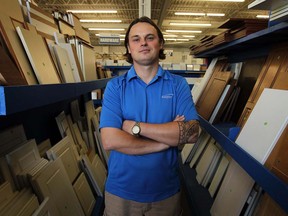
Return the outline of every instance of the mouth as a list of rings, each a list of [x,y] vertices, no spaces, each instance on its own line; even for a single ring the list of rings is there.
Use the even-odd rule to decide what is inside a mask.
[[[142,49],[144,50],[140,50],[140,53],[146,52],[144,53],[151,51],[148,49]]]

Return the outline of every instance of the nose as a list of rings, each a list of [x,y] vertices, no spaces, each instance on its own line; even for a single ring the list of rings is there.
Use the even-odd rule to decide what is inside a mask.
[[[147,44],[147,42],[145,38],[143,38],[140,40],[141,46],[146,46]]]

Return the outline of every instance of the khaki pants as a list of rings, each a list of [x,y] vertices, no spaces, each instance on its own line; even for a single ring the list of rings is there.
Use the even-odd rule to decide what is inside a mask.
[[[180,192],[164,200],[158,202],[148,203],[141,203],[129,200],[126,200],[112,194],[105,192],[105,207],[104,216],[181,216],[182,210],[180,200]]]

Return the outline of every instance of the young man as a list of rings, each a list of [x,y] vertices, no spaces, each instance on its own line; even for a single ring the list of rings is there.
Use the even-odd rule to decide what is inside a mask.
[[[187,82],[183,77],[172,74],[162,69],[159,65],[159,59],[165,59],[163,51],[164,39],[160,30],[152,20],[146,17],[142,17],[134,20],[130,25],[126,33],[125,42],[127,61],[133,64],[130,70],[125,74],[111,80],[106,86],[101,114],[100,124],[102,141],[105,149],[111,151],[109,160],[108,175],[105,194],[105,210],[104,215],[111,216],[117,215],[122,216],[138,216],[147,215],[154,216],[176,216],[181,215],[180,194],[180,185],[178,173],[178,144],[197,142],[199,128],[198,117]]]

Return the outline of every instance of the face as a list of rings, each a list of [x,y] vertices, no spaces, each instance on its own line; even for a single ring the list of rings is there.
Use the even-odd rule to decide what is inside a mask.
[[[159,62],[159,52],[161,48],[162,50],[162,44],[160,44],[156,29],[151,25],[148,23],[140,22],[132,26],[132,27],[130,31],[129,36],[128,50],[131,55],[133,59],[133,63],[135,64],[144,65],[151,65]]]

